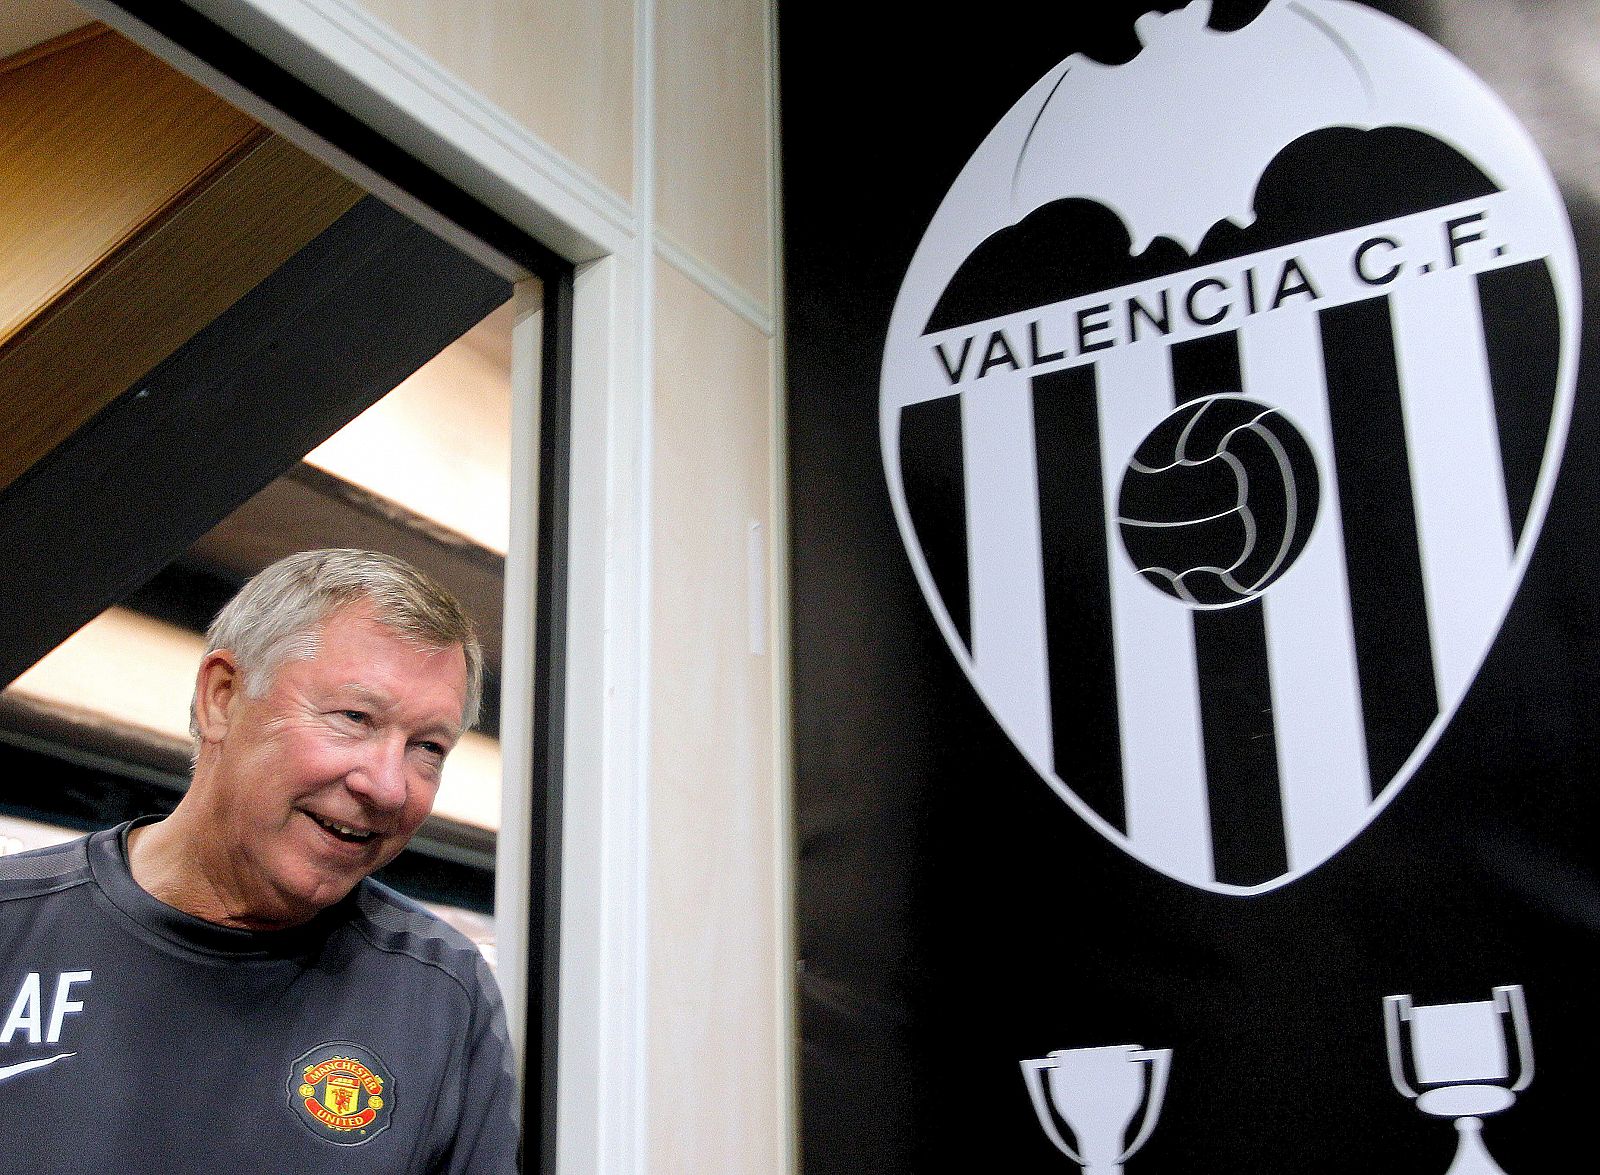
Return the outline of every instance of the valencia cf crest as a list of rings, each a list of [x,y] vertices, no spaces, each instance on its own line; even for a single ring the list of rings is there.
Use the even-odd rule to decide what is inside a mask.
[[[1275,0],[1237,32],[1210,29],[1208,0],[1139,19],[1140,54],[1121,66],[1070,56],[1037,82],[981,143],[938,209],[903,280],[884,349],[880,425],[887,481],[906,552],[947,643],[994,717],[1048,785],[1092,827],[1147,865],[1191,886],[1243,896],[1276,889],[1331,859],[1380,813],[1426,758],[1472,683],[1516,593],[1545,518],[1573,404],[1580,297],[1573,239],[1556,185],[1527,134],[1493,91],[1435,43],[1395,19],[1345,0]]]
[[[317,1045],[294,1062],[288,1080],[289,1108],[314,1133],[330,1143],[353,1146],[370,1141],[390,1125],[394,1103],[393,1077],[378,1057],[368,1050],[345,1040]]]

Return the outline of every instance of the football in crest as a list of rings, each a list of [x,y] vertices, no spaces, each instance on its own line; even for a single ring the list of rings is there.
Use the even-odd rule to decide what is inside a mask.
[[[1118,527],[1122,543],[1139,572],[1157,588],[1196,607],[1227,606],[1253,599],[1286,572],[1305,546],[1316,519],[1318,480],[1312,451],[1298,430],[1276,409],[1236,396],[1219,396],[1187,403],[1161,422],[1139,445],[1123,476],[1118,497]]]

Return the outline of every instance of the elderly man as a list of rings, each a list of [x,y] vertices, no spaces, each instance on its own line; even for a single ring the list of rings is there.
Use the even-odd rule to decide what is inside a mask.
[[[450,595],[395,558],[359,551],[319,551],[293,556],[259,573],[215,619],[198,673],[191,715],[197,748],[192,784],[171,816],[121,826],[59,847],[0,860],[0,1170],[24,1172],[433,1172],[515,1171],[518,1145],[511,1057],[499,996],[480,954],[466,938],[367,876],[400,852],[431,810],[445,757],[475,717],[482,657],[468,622]]]

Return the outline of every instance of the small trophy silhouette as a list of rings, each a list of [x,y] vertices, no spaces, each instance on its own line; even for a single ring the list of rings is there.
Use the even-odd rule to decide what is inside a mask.
[[[1509,1108],[1532,1080],[1534,1067],[1527,1012],[1521,985],[1496,986],[1489,1001],[1416,1006],[1409,995],[1392,995],[1383,999],[1391,1081],[1402,1095],[1415,1100],[1422,1113],[1454,1119],[1460,1142],[1447,1175],[1507,1175],[1488,1152],[1481,1138],[1482,1117]],[[1511,1078],[1507,1041],[1507,1023],[1517,1051],[1518,1074]],[[1408,1051],[1415,1085],[1407,1078],[1405,1060]]]
[[[1164,1095],[1171,1057],[1171,1049],[1145,1050],[1135,1044],[1052,1051],[1047,1057],[1021,1061],[1022,1070],[1038,1120],[1050,1141],[1088,1175],[1120,1175],[1123,1163],[1145,1143],[1155,1126]],[[1132,1141],[1127,1141],[1128,1131],[1143,1106],[1143,1117]],[[1071,1132],[1078,1149],[1069,1145],[1058,1126],[1057,1119]]]

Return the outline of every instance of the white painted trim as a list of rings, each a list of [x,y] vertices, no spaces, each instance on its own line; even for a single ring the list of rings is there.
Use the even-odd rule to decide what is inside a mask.
[[[601,1175],[648,1175],[655,1167],[651,1145],[653,1113],[650,1073],[650,940],[652,665],[654,414],[656,343],[656,197],[657,175],[656,118],[656,0],[637,0],[634,64],[635,200],[642,241],[638,252],[635,289],[638,318],[636,324],[639,449],[635,493],[638,530],[633,548],[639,578],[631,610],[637,659],[632,667],[637,673],[636,725],[631,749],[637,787],[628,830],[617,829],[620,838],[635,848],[634,860],[619,864],[616,881],[632,895],[631,920],[622,932],[635,945],[629,977],[633,1034],[628,1043],[630,1070],[625,1074],[634,1095],[631,1120],[616,1119],[616,1153]],[[613,1080],[625,1077],[620,1068],[612,1076]]]
[[[775,1054],[780,1067],[777,1118],[785,1139],[779,1175],[793,1175],[800,1170],[799,1015],[796,967],[799,958],[796,884],[798,844],[796,839],[791,636],[789,480],[785,344],[780,96],[776,55],[778,24],[776,0],[766,0],[768,40],[766,50],[769,73],[766,114],[770,137],[770,253],[769,287],[772,292],[771,401],[771,570],[770,673],[774,722],[773,772],[776,796],[773,843],[778,846],[773,916],[777,930]]]
[[[461,188],[574,263],[625,250],[638,230],[626,201],[581,171],[542,140],[349,0],[185,0],[194,8],[377,130]]]
[[[654,226],[655,251],[659,256],[700,286],[715,299],[746,321],[766,337],[771,338],[775,333],[773,316],[756,298],[735,284],[672,237],[659,226]]]
[[[580,269],[575,286],[567,703],[561,931],[561,1006],[558,1048],[557,1171],[562,1175],[623,1175],[647,1170],[642,1155],[645,1008],[641,980],[646,946],[639,930],[647,909],[640,828],[647,774],[639,753],[645,706],[645,633],[639,626],[643,588],[642,454],[648,443],[641,408],[638,284],[634,257],[613,257]]]
[[[513,1040],[525,1040],[527,1023],[532,820],[531,782],[538,778],[532,757],[538,537],[538,476],[542,334],[542,290],[536,278],[518,284],[514,292],[511,370],[511,466],[509,543],[504,576],[504,625],[501,667],[501,815],[496,845],[495,918],[498,981],[505,1001],[508,1026]],[[527,1062],[519,1051],[517,1057],[519,1080]]]

